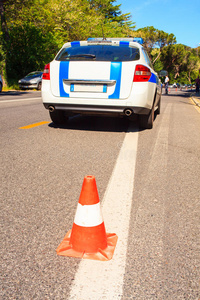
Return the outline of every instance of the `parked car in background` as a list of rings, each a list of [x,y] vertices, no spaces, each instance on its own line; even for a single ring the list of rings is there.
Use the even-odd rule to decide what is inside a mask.
[[[42,82],[42,76],[43,72],[41,71],[35,71],[30,73],[23,78],[18,81],[19,87],[21,89],[34,89],[41,90]]]
[[[122,117],[125,116],[131,119],[133,115],[138,115],[140,126],[143,128],[153,128],[154,112],[160,113],[161,93],[161,83],[157,74],[154,70],[150,60],[146,51],[139,42],[143,39],[123,38],[92,38],[85,41],[78,41],[66,43],[52,62],[46,65],[43,73],[42,88],[42,97],[45,108],[49,110],[52,121],[56,124],[61,124],[66,122],[69,116],[76,114],[98,115]]]
[[[185,84],[181,84],[180,86],[180,90],[186,89],[187,85]]]
[[[175,83],[170,85],[169,84],[169,88],[177,88],[177,84]]]
[[[0,92],[2,92],[3,85],[3,81],[1,75],[0,76]]]

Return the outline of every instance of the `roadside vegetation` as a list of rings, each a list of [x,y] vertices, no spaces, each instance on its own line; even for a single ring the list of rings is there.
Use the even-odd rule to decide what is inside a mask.
[[[151,57],[154,67],[157,72],[164,70],[168,71],[171,83],[176,82],[188,84],[193,83],[199,73],[200,65],[200,47],[193,49],[184,45],[176,43],[176,37],[171,33],[166,33],[151,26],[135,30],[135,23],[131,21],[132,18],[130,14],[124,14],[114,0],[7,0],[0,0],[1,25],[0,40],[1,38],[0,51],[0,74],[2,74],[4,85],[8,88],[17,88],[17,81],[31,71],[39,70],[43,70],[45,64],[52,60],[63,44],[68,41],[81,40],[85,40],[89,37],[142,37],[144,41],[144,45]]]

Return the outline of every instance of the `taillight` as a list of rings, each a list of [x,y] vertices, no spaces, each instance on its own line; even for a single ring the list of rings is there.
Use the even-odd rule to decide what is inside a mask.
[[[43,73],[42,79],[49,80],[50,80],[50,64],[46,64],[48,65],[45,65]]]
[[[136,65],[134,77],[133,81],[136,82],[142,82],[147,81],[149,80],[151,76],[151,72],[149,68],[143,65]]]

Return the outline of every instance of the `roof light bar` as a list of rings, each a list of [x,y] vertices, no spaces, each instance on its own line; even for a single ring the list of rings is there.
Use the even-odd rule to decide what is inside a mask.
[[[136,42],[140,44],[143,44],[143,39],[138,37],[133,38],[129,38],[123,37],[125,38],[88,38],[87,41],[90,42],[98,42],[119,41],[135,42]]]

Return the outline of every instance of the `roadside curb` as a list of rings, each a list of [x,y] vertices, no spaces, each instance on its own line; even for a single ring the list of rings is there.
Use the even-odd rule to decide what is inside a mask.
[[[199,107],[200,107],[200,97],[198,98],[193,95],[191,95],[191,97],[193,101],[195,104],[196,105]]]

